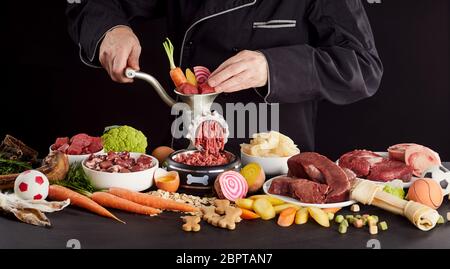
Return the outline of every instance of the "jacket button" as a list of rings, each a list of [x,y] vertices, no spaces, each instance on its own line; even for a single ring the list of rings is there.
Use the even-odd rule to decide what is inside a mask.
[[[193,46],[193,41],[187,41],[184,46],[184,50],[188,50],[192,48],[191,47]]]

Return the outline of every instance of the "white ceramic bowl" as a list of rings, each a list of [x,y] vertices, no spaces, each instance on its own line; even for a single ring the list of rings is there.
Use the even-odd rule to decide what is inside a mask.
[[[69,165],[82,162],[90,156],[91,154],[73,155],[66,154],[68,157]],[[101,154],[105,153],[104,150],[104,149],[101,150],[93,154]],[[54,145],[52,144],[49,149],[50,154],[51,153],[55,150],[53,150],[50,148]]]
[[[144,155],[152,158],[153,162],[153,166],[149,169],[137,172],[123,173],[113,173],[93,170],[85,166],[84,161],[82,162],[82,166],[84,171],[94,187],[98,189],[107,189],[111,187],[117,187],[126,189],[134,191],[143,191],[149,188],[153,185],[154,172],[158,168],[159,164],[157,159],[149,155]],[[136,159],[143,154],[141,153],[130,153],[131,157]]]
[[[288,170],[287,161],[291,156],[287,157],[260,157],[249,155],[244,152],[241,149],[241,161],[243,166],[247,165],[249,163],[258,163],[263,169],[266,175],[274,176],[287,174]]]

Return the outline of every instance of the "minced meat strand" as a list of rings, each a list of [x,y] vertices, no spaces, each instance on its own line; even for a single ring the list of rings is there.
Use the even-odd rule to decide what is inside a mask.
[[[180,155],[176,156],[175,161],[189,165],[196,166],[215,166],[227,164],[230,161],[227,156],[223,151],[225,142],[225,132],[222,126],[216,121],[212,120],[208,120],[201,123],[196,133],[195,147],[200,150],[192,153],[178,154]]]

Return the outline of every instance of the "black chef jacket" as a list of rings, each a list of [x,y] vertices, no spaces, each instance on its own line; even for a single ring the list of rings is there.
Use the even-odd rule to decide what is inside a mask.
[[[183,68],[199,65],[208,66],[212,71],[224,61],[241,50],[257,50],[263,53],[268,61],[269,75],[267,86],[260,89],[251,89],[229,94],[221,94],[217,100],[220,103],[279,103],[279,130],[293,139],[303,151],[314,149],[314,131],[318,101],[324,99],[336,104],[348,104],[372,96],[378,89],[383,72],[383,68],[375,46],[373,35],[366,13],[360,0],[161,0],[83,0],[78,4],[69,4],[67,11],[70,34],[80,47],[80,55],[83,61],[90,65],[98,65],[98,47],[106,31],[118,25],[129,25],[132,20],[138,17],[150,18],[163,15],[168,17],[169,36],[180,50],[176,52],[179,64]],[[242,139],[230,139],[226,147],[236,152]]]

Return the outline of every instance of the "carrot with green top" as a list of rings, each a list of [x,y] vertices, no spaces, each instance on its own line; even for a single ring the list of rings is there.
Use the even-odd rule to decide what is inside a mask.
[[[105,207],[113,208],[118,209],[129,212],[134,213],[145,215],[155,215],[161,213],[161,210],[151,207],[142,205],[114,195],[106,192],[96,192],[92,194],[91,199],[101,205]]]
[[[48,195],[49,199],[57,201],[62,201],[70,198],[70,204],[78,207],[86,209],[101,216],[102,216],[114,219],[122,223],[126,223],[119,219],[103,207],[88,197],[85,196],[60,185],[49,185],[49,191]]]
[[[181,86],[183,84],[187,82],[187,79],[181,68],[176,66],[174,62],[174,57],[173,55],[174,51],[174,47],[170,40],[167,37],[166,40],[163,44],[165,50],[169,60],[170,64],[170,76],[172,80],[177,88]]]

